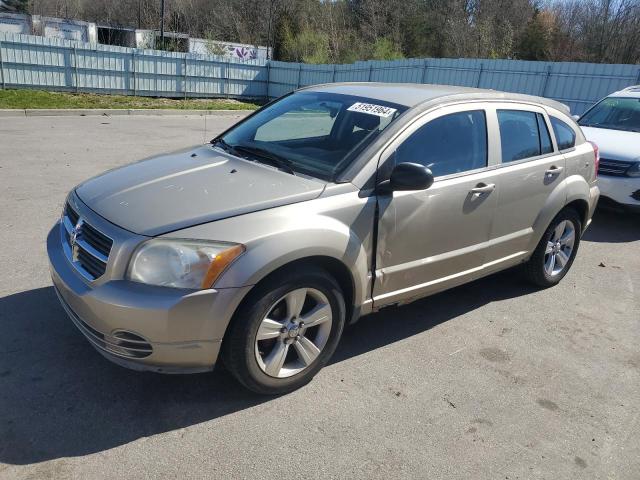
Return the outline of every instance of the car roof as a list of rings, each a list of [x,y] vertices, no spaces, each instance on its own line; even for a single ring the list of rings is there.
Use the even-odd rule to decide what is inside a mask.
[[[496,100],[543,104],[567,113],[570,112],[568,106],[556,101],[542,97],[485,89],[457,86],[428,84],[392,83],[358,82],[321,84],[303,88],[299,90],[359,96],[382,101],[403,105],[411,108],[427,102],[437,102],[439,98],[444,101],[453,100]]]
[[[613,93],[607,96],[609,97],[619,97],[636,98],[640,98],[640,85],[636,85],[634,86],[630,86],[622,90]]]

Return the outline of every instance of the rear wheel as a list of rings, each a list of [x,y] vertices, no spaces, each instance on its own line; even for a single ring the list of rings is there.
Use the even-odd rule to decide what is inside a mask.
[[[566,275],[572,264],[578,250],[580,240],[581,224],[580,218],[577,212],[568,207],[557,215],[546,230],[529,261],[524,266],[524,271],[529,280],[535,284],[544,288],[556,285]]]
[[[300,273],[292,271],[282,273],[268,279],[258,286],[237,312],[224,340],[223,351],[225,365],[244,386],[256,392],[266,394],[280,394],[294,390],[309,382],[326,363],[334,352],[343,330],[345,319],[345,308],[343,295],[336,281],[322,269],[311,267]]]

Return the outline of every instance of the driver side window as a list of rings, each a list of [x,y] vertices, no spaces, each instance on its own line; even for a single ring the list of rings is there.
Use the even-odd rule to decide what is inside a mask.
[[[408,162],[421,164],[429,168],[435,177],[459,173],[482,168],[487,166],[488,156],[486,117],[484,110],[472,110],[445,115],[430,121],[416,131],[400,145],[396,151],[396,163]]]

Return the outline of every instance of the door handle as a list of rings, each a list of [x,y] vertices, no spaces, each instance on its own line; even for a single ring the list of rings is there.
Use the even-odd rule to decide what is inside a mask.
[[[488,184],[480,183],[474,188],[470,190],[470,194],[471,193],[475,196],[479,196],[483,194],[488,194],[495,190],[495,184]]]
[[[545,173],[549,176],[553,176],[558,174],[562,172],[564,169],[564,167],[551,166]]]

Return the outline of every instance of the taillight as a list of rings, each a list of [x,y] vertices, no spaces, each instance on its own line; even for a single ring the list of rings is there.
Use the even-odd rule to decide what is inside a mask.
[[[600,160],[599,149],[596,143],[591,141],[588,142],[593,146],[593,147],[595,155],[595,173],[596,177],[598,175],[599,167]]]

